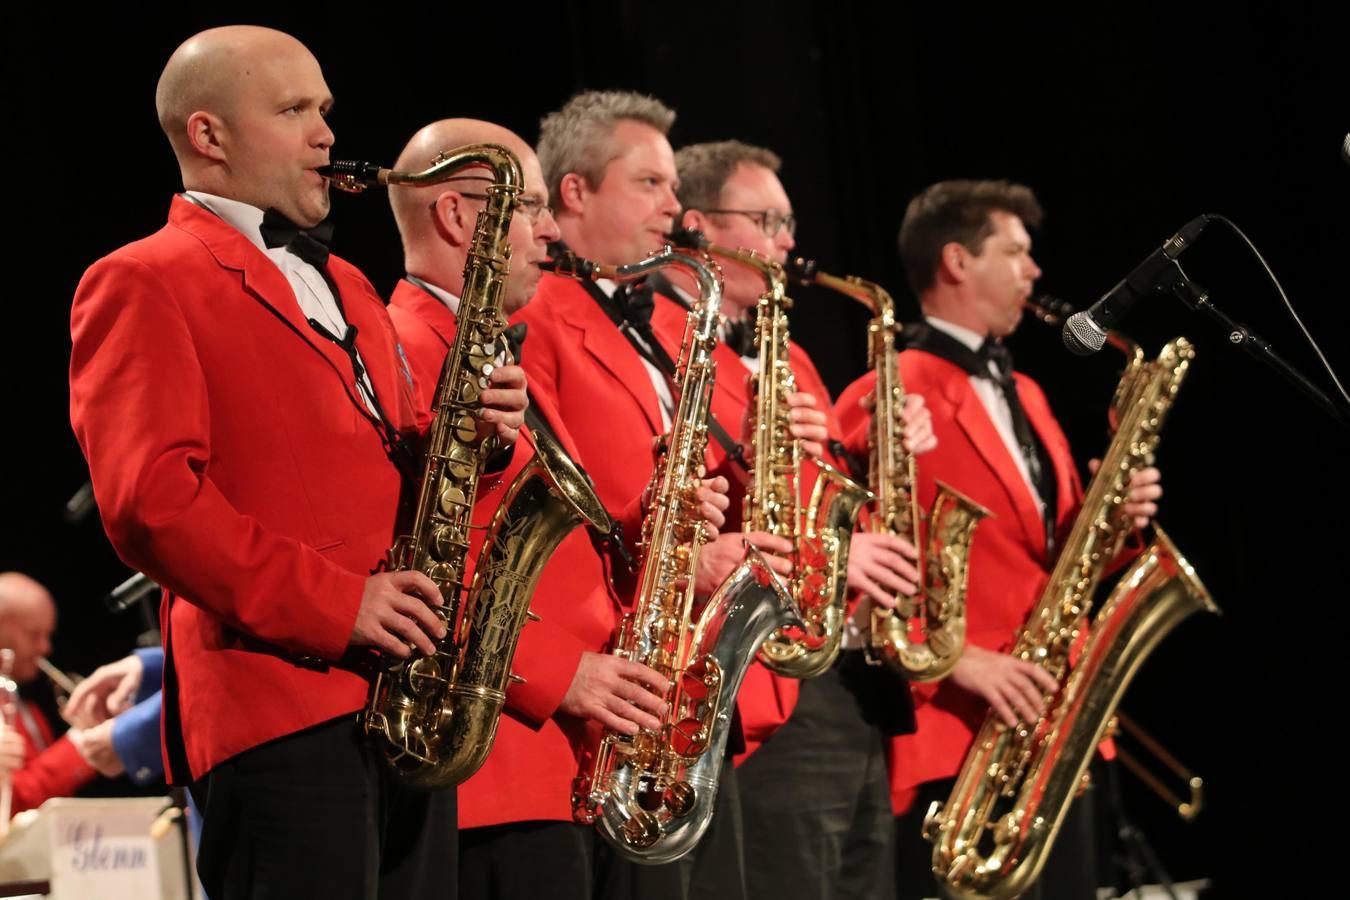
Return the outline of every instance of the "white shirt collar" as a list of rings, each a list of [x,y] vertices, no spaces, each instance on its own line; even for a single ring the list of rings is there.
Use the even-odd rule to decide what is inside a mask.
[[[252,243],[264,252],[268,250],[261,235],[260,228],[264,218],[264,211],[256,207],[244,202],[199,191],[184,191],[187,195],[199,201],[228,224],[235,228]]]
[[[928,314],[925,318],[928,323],[939,330],[958,340],[972,350],[978,351],[986,338],[975,331]]]
[[[439,300],[449,309],[452,314],[458,315],[458,311],[460,304],[460,297],[435,285],[424,279],[418,277],[417,284],[426,290]]]

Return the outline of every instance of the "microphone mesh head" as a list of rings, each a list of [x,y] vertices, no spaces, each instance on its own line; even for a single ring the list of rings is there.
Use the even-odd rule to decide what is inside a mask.
[[[1062,329],[1062,339],[1067,349],[1073,354],[1083,356],[1090,355],[1101,349],[1105,342],[1106,334],[1090,318],[1086,312],[1080,312],[1068,318]]]
[[[1347,134],[1343,141],[1341,152],[1343,160],[1348,164],[1350,164],[1350,134]]]

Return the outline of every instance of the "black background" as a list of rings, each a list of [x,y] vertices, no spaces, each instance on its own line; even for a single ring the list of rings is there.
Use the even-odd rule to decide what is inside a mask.
[[[70,8],[4,13],[4,139],[8,225],[3,378],[6,399],[0,568],[26,570],[54,589],[62,616],[53,660],[84,672],[129,650],[141,623],[106,613],[98,598],[126,575],[94,521],[64,525],[61,506],[87,476],[67,418],[68,304],[83,268],[101,255],[162,225],[178,172],[153,116],[153,85],[172,48],[197,29],[244,20],[291,31],[314,49],[336,98],[334,157],[391,161],[414,130],[434,118],[466,115],[498,121],[534,141],[538,119],[580,88],[629,88],[654,94],[679,111],[672,144],[734,137],[776,149],[799,218],[798,249],[835,273],[859,273],[890,286],[908,317],[916,312],[893,247],[905,202],[926,184],[947,177],[1008,177],[1034,186],[1049,214],[1034,247],[1046,290],[1084,307],[1193,215],[1218,211],[1236,220],[1265,254],[1334,367],[1350,373],[1342,332],[1350,173],[1337,152],[1350,121],[1343,56],[1332,43],[1338,20],[1291,2],[1253,14],[1152,2],[1082,4],[1072,16],[1004,4],[988,10],[957,4],[751,2],[669,7],[603,2],[555,4],[551,9],[369,5],[350,19],[334,8],[194,14],[135,5],[78,16]],[[1276,377],[1230,347],[1217,327],[1163,299],[1134,311],[1125,329],[1152,351],[1176,333],[1192,337],[1199,353],[1159,449],[1167,492],[1161,518],[1225,612],[1184,623],[1143,670],[1123,707],[1207,778],[1207,812],[1184,826],[1128,779],[1126,801],[1176,878],[1214,877],[1218,896],[1308,896],[1325,842],[1313,839],[1315,811],[1333,809],[1342,791],[1334,761],[1342,704],[1340,551],[1348,436]],[[1050,329],[1028,320],[1012,342],[1019,367],[1042,382],[1082,462],[1105,447],[1104,409],[1119,368],[1117,357],[1070,358]],[[1223,309],[1255,328],[1329,392],[1331,386],[1258,267],[1233,237],[1213,226],[1183,261]],[[792,325],[836,393],[864,370],[864,313],[836,295],[801,292]],[[382,197],[338,197],[336,248],[387,292],[402,270],[392,221]]]

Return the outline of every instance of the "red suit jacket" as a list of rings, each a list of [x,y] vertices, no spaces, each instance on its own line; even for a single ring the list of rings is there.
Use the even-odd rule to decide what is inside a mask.
[[[901,377],[907,392],[923,395],[932,414],[938,449],[920,459],[917,496],[925,512],[931,505],[939,479],[989,509],[994,514],[978,526],[970,555],[967,597],[968,642],[998,652],[1007,652],[1046,584],[1053,561],[1048,558],[1044,530],[1034,497],[962,368],[926,352],[911,349],[900,354]],[[890,771],[893,804],[898,813],[908,808],[915,785],[956,775],[988,708],[983,700],[946,681],[915,687],[917,733],[891,738]],[[1059,530],[1071,525],[1083,493],[1069,447],[1039,387],[1025,375],[1014,373],[1020,398],[1029,419],[1049,453],[1056,474],[1058,491],[1056,518]],[[842,392],[836,407],[850,452],[867,454],[870,415],[859,406],[859,399],[873,392],[876,376],[869,372]]]
[[[470,828],[522,821],[571,820],[570,790],[578,765],[572,742],[580,737],[580,723],[558,712],[558,706],[571,683],[583,652],[603,650],[617,626],[618,601],[611,592],[606,568],[582,526],[565,539],[546,566],[530,605],[539,620],[525,624],[511,669],[526,680],[507,689],[507,714],[501,718],[494,747],[483,767],[458,789],[459,827]],[[408,280],[398,283],[391,298],[390,314],[409,357],[415,379],[428,407],[446,354],[455,339],[456,317],[442,302]],[[478,524],[486,524],[501,501],[506,486],[531,459],[531,431],[525,428],[508,467],[494,483],[481,482],[474,518]],[[550,423],[572,460],[580,462],[580,454],[557,409],[530,372],[531,404]],[[548,342],[538,339],[543,330],[531,325],[521,355],[527,369]],[[631,534],[638,524],[630,519],[624,524]],[[624,512],[636,513],[635,503]]]
[[[368,687],[363,677],[339,662],[350,638],[366,577],[378,565],[395,535],[402,478],[357,393],[352,366],[344,352],[309,328],[283,272],[231,225],[181,196],[174,198],[166,227],[101,259],[84,274],[72,308],[71,412],[109,539],[123,560],[166,586],[161,616],[166,646],[166,763],[175,783],[199,777],[221,761],[251,747],[360,709]],[[327,265],[376,393],[398,430],[414,429],[415,393],[383,303],[362,274],[336,256]]]
[[[738,695],[738,702],[746,750],[735,757],[738,766],[788,720],[796,706],[800,680],[777,676],[757,661],[749,667]],[[751,373],[737,352],[723,342],[719,342],[714,352],[717,374],[711,407],[713,416],[734,439],[738,439],[751,399],[749,380]],[[789,343],[789,362],[799,390],[816,396],[818,408],[826,413],[828,431],[833,440],[843,433],[829,402],[830,396],[809,356],[794,342]],[[672,358],[678,357],[688,313],[683,305],[658,294],[652,320],[653,331]],[[728,465],[726,451],[714,440],[709,440],[708,470],[726,472],[732,484],[731,501],[724,531],[740,530],[745,483],[734,476],[742,470]],[[803,502],[808,498],[818,469],[809,459],[803,465],[801,488]],[[848,472],[827,448],[826,463]]]
[[[96,778],[98,773],[86,763],[75,746],[65,735],[53,741],[53,732],[37,705],[21,702],[38,734],[33,734],[27,723],[27,717],[21,713],[13,725],[25,743],[24,764],[12,773],[12,814],[35,808],[52,797],[71,797],[81,787]]]

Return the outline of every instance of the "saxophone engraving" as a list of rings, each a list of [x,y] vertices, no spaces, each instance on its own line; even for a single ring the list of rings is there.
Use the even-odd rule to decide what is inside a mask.
[[[640,568],[633,612],[624,616],[612,653],[653,667],[672,683],[661,728],[629,736],[601,729],[586,753],[573,789],[573,813],[578,822],[594,825],[622,856],[635,862],[654,864],[676,860],[693,849],[710,824],[737,693],[754,653],[772,630],[800,622],[789,593],[755,548],[747,544],[745,560],[702,606],[695,605],[694,584],[701,546],[707,539],[697,508],[713,383],[721,289],[715,268],[700,258],[668,248],[632,265],[608,267],[564,255],[554,266],[557,273],[583,279],[633,280],[661,267],[677,265],[688,269],[698,280],[701,299],[687,320],[677,379],[677,407],[653,476],[650,507],[643,524]]]
[[[869,325],[869,361],[876,375],[873,412],[869,444],[869,486],[876,499],[876,515],[871,518],[872,530],[902,536],[924,552],[918,561],[919,589],[914,597],[899,597],[895,610],[871,609],[869,634],[864,649],[870,663],[886,665],[914,682],[937,681],[950,673],[964,649],[966,630],[965,600],[970,549],[978,522],[990,514],[984,507],[941,482],[927,516],[927,543],[922,542],[922,512],[914,496],[917,480],[915,457],[904,449],[902,413],[906,396],[899,369],[896,338],[901,329],[891,295],[879,285],[856,276],[838,277],[819,270],[815,262],[797,257],[789,263],[789,275],[799,282],[827,288],[860,301],[874,316]]]
[[[763,531],[793,542],[791,593],[800,611],[803,625],[778,630],[760,648],[759,661],[777,674],[800,679],[822,675],[837,659],[843,637],[847,596],[847,564],[852,533],[860,509],[872,496],[867,490],[824,462],[814,461],[819,471],[804,510],[801,505],[802,457],[799,441],[793,437],[787,396],[797,390],[789,356],[787,273],[782,265],[755,252],[718,246],[709,242],[699,231],[681,229],[671,236],[680,243],[756,270],[764,278],[766,289],[757,302],[756,337],[760,363],[759,372],[752,377],[751,427],[754,449],[752,481],[744,499],[743,526],[746,531]]]
[[[323,173],[344,190],[358,190],[369,184],[426,186],[444,181],[468,166],[487,166],[494,173],[485,208],[478,216],[466,269],[456,335],[437,384],[412,533],[399,538],[389,552],[389,569],[422,571],[437,584],[445,603],[434,610],[448,628],[433,656],[381,660],[362,719],[365,731],[376,739],[386,760],[407,782],[427,788],[461,783],[480,767],[492,747],[509,680],[519,680],[508,669],[529,610],[529,601],[544,566],[556,546],[581,522],[606,534],[613,524],[586,477],[547,433],[532,431],[535,456],[513,481],[488,526],[468,584],[465,579],[470,551],[471,517],[483,465],[498,447],[497,436],[478,437],[479,397],[507,344],[501,294],[511,257],[507,234],[522,179],[519,161],[504,147],[479,143],[441,154],[429,169],[418,173],[397,172],[365,163],[335,163]]]
[[[1183,337],[1166,345],[1156,361],[1147,362],[1136,347],[1113,401],[1112,414],[1116,430],[1042,596],[1018,638],[1012,653],[1049,671],[1063,686],[1048,702],[1041,719],[1009,729],[991,712],[974,740],[946,805],[934,803],[925,820],[924,835],[934,843],[933,869],[955,897],[1016,897],[1029,889],[1042,870],[1051,847],[1098,743],[1102,740],[1121,696],[1148,655],[1179,622],[1196,611],[1218,611],[1201,581],[1161,528],[1154,527],[1155,540],[1124,574],[1094,618],[1090,616],[1094,592],[1106,563],[1115,557],[1132,527],[1122,512],[1133,473],[1151,464],[1162,426],[1195,352]],[[1071,670],[1069,652],[1084,629],[1091,631]]]

